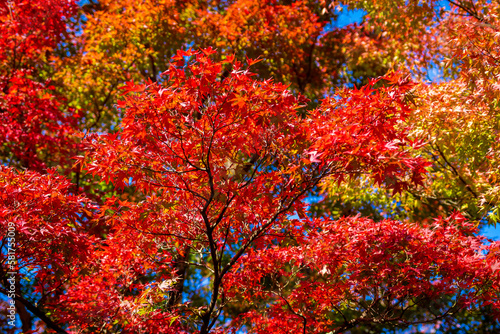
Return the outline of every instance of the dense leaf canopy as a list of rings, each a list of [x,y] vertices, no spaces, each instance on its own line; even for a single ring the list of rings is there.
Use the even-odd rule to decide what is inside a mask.
[[[265,0],[198,1],[156,0],[132,1],[11,0],[0,2],[0,332],[8,333],[378,333],[392,331],[455,333],[499,332],[500,328],[500,244],[481,235],[481,229],[500,220],[500,4],[484,0],[397,0],[293,1]],[[363,16],[359,22],[341,26],[342,18],[354,11]]]

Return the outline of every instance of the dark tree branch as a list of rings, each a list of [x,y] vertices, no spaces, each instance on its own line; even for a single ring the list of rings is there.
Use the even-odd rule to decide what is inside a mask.
[[[47,326],[49,328],[55,331],[59,334],[70,334],[62,328],[56,323],[49,318],[44,312],[30,302],[24,298],[18,293],[16,292],[14,299],[18,302],[22,303],[32,314],[36,316],[44,322]],[[9,295],[8,291],[3,288],[0,288],[0,292],[5,295]]]

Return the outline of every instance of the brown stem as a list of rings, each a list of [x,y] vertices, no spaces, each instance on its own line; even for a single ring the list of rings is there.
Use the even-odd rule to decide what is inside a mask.
[[[441,157],[442,157],[446,164],[450,166],[453,172],[459,179],[463,184],[468,191],[475,197],[473,198],[478,198],[478,195],[466,181],[459,173],[458,171],[453,164],[450,163],[442,151],[437,143],[435,145]]]
[[[182,301],[182,295],[184,288],[184,284],[188,267],[189,265],[187,260],[188,260],[190,250],[189,246],[185,246],[184,250],[183,255],[179,255],[179,257],[174,263],[174,268],[178,277],[177,281],[174,285],[168,302],[168,306],[172,307],[178,304]]]

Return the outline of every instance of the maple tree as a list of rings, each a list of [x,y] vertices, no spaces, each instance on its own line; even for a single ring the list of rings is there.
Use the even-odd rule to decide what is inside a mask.
[[[498,97],[498,46],[500,6],[487,1],[409,2],[351,0],[338,3],[319,1],[86,1],[79,4],[64,0],[28,1],[17,0],[0,3],[0,117],[4,125],[0,130],[0,224],[6,235],[2,235],[0,278],[2,332],[18,332],[8,319],[11,304],[23,332],[220,333],[224,332],[325,333],[380,331],[428,324],[438,330],[451,332],[462,324],[472,332],[497,325],[500,312],[499,244],[479,235],[480,226],[498,221]],[[362,22],[340,27],[334,25],[343,7],[367,12]]]
[[[76,153],[75,128],[77,112],[61,103],[61,97],[56,93],[48,75],[47,57],[59,41],[65,30],[62,18],[73,13],[76,9],[75,5],[67,2],[59,1],[52,3],[43,3],[21,2],[15,6],[10,2],[4,2],[0,8],[1,41],[0,48],[0,83],[2,91],[2,101],[0,107],[2,124],[9,124],[0,130],[2,161],[15,161],[20,166],[36,170],[41,170],[54,165],[65,163],[64,159]]]

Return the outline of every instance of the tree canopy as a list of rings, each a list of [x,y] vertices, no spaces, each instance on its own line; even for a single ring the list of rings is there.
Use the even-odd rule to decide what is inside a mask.
[[[0,331],[8,333],[378,333],[394,331],[453,333],[495,332],[500,330],[500,243],[480,235],[481,228],[497,224],[500,214],[500,3],[483,0],[393,0],[297,1],[261,0],[201,1],[153,0],[135,1],[12,0],[0,2],[0,241]],[[360,22],[341,26],[340,18],[355,9],[364,16]]]

